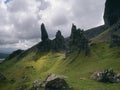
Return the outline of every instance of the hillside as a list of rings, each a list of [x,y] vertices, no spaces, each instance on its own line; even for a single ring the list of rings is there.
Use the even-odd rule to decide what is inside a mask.
[[[73,90],[115,90],[119,90],[120,86],[120,84],[110,84],[97,82],[93,80],[90,79],[91,74],[96,71],[102,70],[106,68],[113,68],[116,72],[120,72],[119,66],[120,60],[120,55],[119,57],[120,50],[119,52],[120,47],[113,48],[109,48],[109,44],[107,43],[98,43],[98,44],[91,46],[91,52],[90,56],[85,57],[84,52],[83,54],[84,51],[78,54],[78,52],[77,51],[73,52],[70,56],[65,59],[65,57],[64,53],[56,53],[54,52],[44,53],[36,60],[32,59],[31,61],[31,57],[35,56],[35,52],[32,52],[27,55],[19,61],[18,62],[14,62],[16,61],[14,57],[12,60],[8,61],[5,62],[0,65],[0,72],[1,72],[6,76],[9,81],[6,81],[3,86],[2,82],[0,82],[0,90],[15,90],[17,87],[22,86],[27,86],[27,90],[29,90],[32,86],[33,81],[36,80],[44,80],[44,79],[49,73],[53,73],[67,76],[68,78],[66,79],[70,86],[71,85],[73,88]],[[25,76],[28,78],[25,81],[21,78]],[[31,66],[33,67],[35,68],[31,68]],[[74,62],[71,61],[75,60],[74,61]]]

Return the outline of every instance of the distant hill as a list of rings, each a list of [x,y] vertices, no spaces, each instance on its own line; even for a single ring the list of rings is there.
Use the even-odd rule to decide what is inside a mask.
[[[104,32],[107,28],[105,25],[102,25],[100,26],[86,30],[85,33],[87,38],[88,37],[89,39],[93,38],[98,35]]]
[[[92,42],[98,43],[99,42],[109,41],[109,43],[112,39],[112,37],[110,36],[115,35],[120,36],[120,28],[119,30],[120,24],[120,19],[118,22],[109,27],[110,28],[105,29],[105,31],[104,31],[98,35],[92,38]],[[118,40],[119,40],[119,39],[118,38]]]
[[[9,56],[5,59],[8,60],[9,60],[19,55],[23,52],[25,51],[23,50],[19,50],[21,49],[17,50],[8,55]]]
[[[9,55],[10,54],[0,53],[0,57],[1,59],[4,58],[8,57]]]

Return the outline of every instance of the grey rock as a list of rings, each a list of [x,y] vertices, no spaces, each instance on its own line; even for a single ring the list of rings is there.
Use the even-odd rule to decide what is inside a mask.
[[[47,90],[58,90],[65,89],[65,90],[69,88],[68,84],[67,83],[67,82],[63,79],[68,77],[61,75],[49,74],[46,78],[44,82],[42,83],[42,87],[46,88],[44,89]]]
[[[47,90],[59,90],[68,89],[68,85],[64,79],[56,78],[52,80],[47,82],[45,88]]]
[[[120,0],[106,0],[105,7],[104,20],[106,25],[109,26],[110,26],[116,23],[120,18]]]
[[[85,50],[85,54],[88,55],[89,51],[89,45],[88,44],[89,42],[85,35],[84,31],[81,29],[77,29],[75,25],[73,24],[72,26],[70,40],[70,46],[69,44],[70,48],[75,47],[77,47],[77,50],[79,50],[79,52],[83,50]],[[73,48],[73,50],[74,50],[74,49]]]
[[[65,40],[61,33],[62,32],[58,30],[57,34],[56,32],[56,37],[52,42],[52,49],[56,51],[64,51],[66,48],[65,44]]]
[[[111,40],[110,47],[113,47],[120,46],[120,36],[118,35],[113,34],[112,36],[111,34]]]
[[[33,83],[33,88],[37,88],[40,87],[41,83],[41,81],[39,80],[35,80]]]
[[[49,52],[51,49],[52,45],[52,41],[48,39],[48,40],[40,42],[40,44],[38,46],[39,50],[43,52]]]
[[[105,69],[105,70],[98,72],[93,73],[91,77],[93,79],[97,81],[106,83],[107,82],[112,83],[116,83],[120,82],[120,75],[118,75],[111,69]]]

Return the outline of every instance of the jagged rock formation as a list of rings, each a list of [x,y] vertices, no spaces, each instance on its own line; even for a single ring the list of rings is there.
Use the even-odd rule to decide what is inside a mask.
[[[49,39],[46,29],[45,30],[45,26],[43,23],[41,26],[41,39],[42,41],[37,45],[36,46],[39,50],[40,52],[44,51],[42,52],[47,52],[52,50],[53,51],[62,52],[60,51],[65,51],[67,52],[72,50],[72,51],[76,50],[74,49],[77,48],[77,50],[82,51],[80,50],[84,50],[86,51],[86,55],[87,55],[89,50],[88,45],[88,40],[85,36],[84,31],[80,29],[77,29],[75,25],[73,24],[71,31],[71,36],[69,38],[65,39],[61,33],[61,32],[59,29],[58,32],[57,31],[56,35],[55,39],[51,40]],[[76,48],[73,48],[74,47]]]
[[[105,10],[104,17],[105,25],[110,26],[116,23],[120,18],[120,0],[106,0],[105,6]]]
[[[63,52],[66,48],[65,44],[65,40],[61,33],[62,32],[58,30],[57,34],[56,32],[56,37],[53,41],[52,45],[52,49],[56,51],[60,51],[63,50]]]
[[[64,38],[61,33],[61,31],[58,31],[56,34],[56,35],[55,39],[51,40],[49,38],[47,32],[45,28],[45,26],[43,23],[41,26],[41,40],[42,40],[39,45],[38,47],[40,50],[41,51],[51,51],[49,50],[57,51],[61,51],[65,50],[66,46],[65,48],[65,42]]]
[[[80,50],[78,51],[85,50],[87,55],[88,52],[89,50],[88,44],[88,40],[85,35],[84,31],[80,29],[77,29],[75,25],[73,24],[72,26],[70,40],[70,48],[73,46],[75,46]]]

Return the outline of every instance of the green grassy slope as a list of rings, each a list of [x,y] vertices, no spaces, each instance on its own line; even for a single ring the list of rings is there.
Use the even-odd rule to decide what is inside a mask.
[[[97,35],[90,40],[95,43],[101,42],[110,41],[111,39],[111,34],[114,34],[120,36],[120,28],[119,30],[120,24],[120,19],[118,22],[108,28],[98,35]]]
[[[19,61],[18,62],[14,62],[16,61],[16,58],[14,58],[1,64],[0,65],[0,72],[4,74],[8,79],[8,81],[4,82],[0,82],[0,90],[16,90],[18,87],[23,85],[27,87],[28,90],[32,87],[32,84],[34,80],[44,80],[46,76],[50,73],[53,73],[67,76],[68,78],[66,79],[69,84],[69,85],[73,87],[73,90],[120,90],[120,84],[113,84],[96,82],[96,81],[90,79],[91,74],[96,71],[102,70],[106,68],[112,68],[116,71],[114,72],[120,72],[120,47],[113,48],[109,48],[109,44],[107,43],[99,43],[90,47],[91,52],[89,57],[88,55],[87,58],[84,54],[84,52],[81,52],[79,55],[77,51],[72,53],[67,59],[63,59],[65,58],[65,54],[63,53],[54,53],[56,52],[45,53],[39,57],[40,58],[36,60],[32,59],[31,58],[36,55],[34,51],[30,53]],[[27,78],[28,79],[24,80],[21,78],[23,77],[26,76]],[[9,80],[13,79],[13,81],[12,82]],[[33,66],[33,68],[29,67],[32,66]]]

